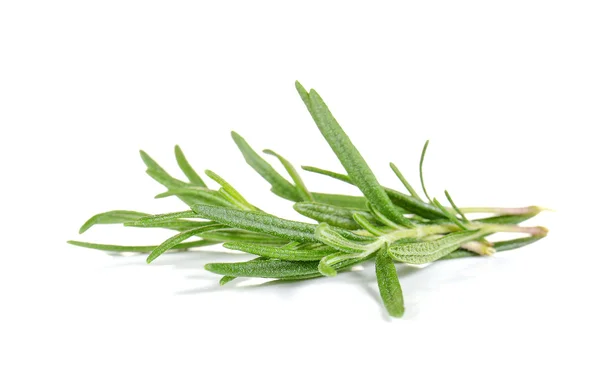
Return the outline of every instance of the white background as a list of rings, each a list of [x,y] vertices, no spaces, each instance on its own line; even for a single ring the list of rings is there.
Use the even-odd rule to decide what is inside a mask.
[[[598,126],[600,119],[600,12],[596,1],[559,1],[269,2],[121,1],[3,1],[0,6],[0,124],[2,240],[0,329],[0,373],[128,374],[364,372],[443,373],[597,373],[598,322],[597,217]],[[163,189],[146,175],[137,151],[143,149],[179,177],[171,148],[179,143],[198,170],[213,169],[239,188],[251,202],[274,214],[298,219],[290,204],[270,194],[266,183],[245,164],[228,133],[235,128],[258,150],[272,147],[297,165],[312,165],[342,171],[293,89],[295,79],[318,90],[385,186],[401,187],[386,164],[393,160],[416,185],[419,150],[426,139],[431,141],[425,169],[430,193],[441,198],[447,188],[461,205],[548,206],[557,211],[540,215],[533,223],[550,227],[549,237],[529,247],[493,257],[442,262],[420,270],[398,265],[408,311],[402,320],[388,320],[379,301],[372,266],[334,278],[268,286],[234,285],[218,287],[218,277],[201,268],[207,261],[247,259],[245,255],[204,252],[165,255],[149,266],[141,256],[119,257],[66,245],[68,239],[126,244],[156,244],[171,233],[104,226],[79,236],[76,229],[91,215],[116,208],[161,213],[185,208],[176,199],[152,200]],[[349,186],[303,172],[311,190],[353,192]]]

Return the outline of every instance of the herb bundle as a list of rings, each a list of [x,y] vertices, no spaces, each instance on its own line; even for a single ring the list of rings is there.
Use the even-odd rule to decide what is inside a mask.
[[[307,188],[294,166],[282,156],[268,149],[263,152],[278,159],[291,178],[291,182],[280,174],[239,135],[232,131],[232,137],[248,164],[272,186],[271,191],[278,196],[294,203],[294,210],[318,223],[313,224],[283,219],[264,212],[249,202],[232,185],[211,170],[205,174],[219,186],[216,190],[210,188],[189,163],[179,147],[175,147],[176,160],[188,181],[182,181],[171,176],[142,150],[140,155],[147,167],[147,174],[166,188],[157,198],[176,196],[189,206],[189,210],[156,215],[131,211],[110,211],[93,216],[80,228],[80,234],[98,224],[123,224],[130,227],[163,228],[174,230],[178,233],[157,246],[125,246],[69,241],[72,245],[108,251],[148,253],[148,264],[167,251],[182,251],[222,243],[223,247],[255,255],[255,259],[243,262],[206,264],[206,270],[222,275],[221,286],[239,277],[270,278],[284,280],[299,280],[325,276],[331,277],[358,264],[374,259],[377,280],[383,304],[391,316],[400,317],[404,314],[403,294],[394,263],[422,264],[443,260],[474,256],[488,256],[500,251],[512,250],[533,243],[548,234],[546,228],[519,226],[523,222],[538,214],[542,209],[535,206],[519,208],[497,208],[491,207],[459,208],[446,190],[447,207],[428,194],[423,179],[423,162],[429,142],[424,146],[419,165],[422,189],[426,199],[421,197],[393,163],[389,165],[409,194],[380,185],[366,162],[340,126],[315,90],[308,92],[296,81],[296,89],[321,133],[344,167],[346,175],[313,167],[301,167],[306,171],[323,175],[354,185],[362,192],[362,196],[355,196],[313,192]],[[490,242],[485,237],[500,232],[516,233],[517,237],[509,241]],[[484,218],[470,220],[466,214],[490,214]]]

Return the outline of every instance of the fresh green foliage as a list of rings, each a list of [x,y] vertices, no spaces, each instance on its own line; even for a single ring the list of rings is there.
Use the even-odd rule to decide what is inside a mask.
[[[272,215],[260,212],[253,212],[230,208],[219,207],[208,205],[194,205],[192,208],[196,214],[203,218],[215,221],[233,227],[260,233],[263,233],[293,241],[304,242],[318,242],[315,237],[315,225],[282,219]]]
[[[100,250],[115,252],[125,252],[148,253],[153,251],[159,245],[126,246],[83,242],[77,241],[68,241],[68,243],[76,246]],[[202,240],[180,243],[172,246],[169,250],[185,250],[217,244],[220,242],[216,241],[211,241],[203,239]]]
[[[245,210],[249,210],[253,211],[258,209],[252,205],[230,184],[221,177],[215,173],[207,169],[205,172],[207,176],[214,180],[216,182],[222,187],[219,191],[226,199],[228,201],[233,204],[233,205]]]
[[[433,200],[433,204],[440,209],[449,220],[460,228],[465,230],[468,228],[456,218],[456,216],[451,213],[443,206],[441,204],[435,197]]]
[[[292,207],[299,213],[318,222],[323,222],[338,227],[349,230],[354,230],[361,229],[361,226],[354,220],[353,215],[357,213],[361,214],[367,220],[372,223],[375,221],[373,216],[368,212],[329,204],[312,202],[298,202]]]
[[[398,168],[391,162],[390,167],[409,194],[380,185],[375,175],[316,91],[306,90],[296,81],[296,89],[322,135],[348,174],[343,174],[314,167],[301,167],[307,171],[327,176],[356,186],[362,194],[358,196],[310,191],[292,163],[277,153],[268,149],[263,152],[277,158],[291,178],[291,182],[276,171],[268,162],[255,152],[241,136],[232,131],[232,137],[247,163],[271,185],[271,191],[277,196],[294,203],[293,209],[315,223],[287,220],[262,211],[252,204],[226,180],[209,169],[205,174],[217,185],[215,190],[208,186],[188,161],[180,147],[175,145],[175,159],[187,181],[179,180],[168,173],[145,152],[140,151],[148,175],[167,189],[155,198],[176,196],[187,205],[187,210],[154,215],[133,211],[118,210],[101,213],[87,220],[80,229],[81,234],[98,224],[121,224],[125,227],[169,229],[177,233],[159,245],[126,246],[74,241],[67,242],[76,246],[112,252],[148,253],[148,264],[166,252],[181,251],[223,243],[224,248],[258,256],[254,260],[231,263],[207,263],[204,269],[223,276],[218,283],[225,285],[239,277],[267,278],[292,281],[321,277],[334,277],[340,272],[375,258],[375,273],[383,306],[391,317],[401,317],[404,313],[404,299],[395,263],[422,264],[443,260],[490,255],[530,245],[547,235],[546,228],[520,226],[523,222],[539,214],[543,209],[537,206],[514,208],[484,207],[458,207],[448,192],[444,192],[450,206],[444,206],[436,199],[431,199],[425,187],[423,176],[423,164],[429,141],[423,147],[419,164],[419,177],[426,200],[422,199]],[[516,238],[506,241],[490,242],[486,236],[501,232],[517,234]],[[486,214],[474,219],[468,219],[470,214]]]
[[[263,152],[270,155],[277,157],[280,162],[284,167],[296,185],[299,194],[304,201],[312,201],[314,200],[311,193],[308,190],[300,176],[292,164],[287,160],[280,155],[271,150],[264,150]]]
[[[222,193],[216,192],[205,188],[197,187],[189,187],[185,188],[175,188],[163,193],[156,195],[155,198],[163,198],[173,196],[177,196],[181,199],[188,199],[186,201],[197,203],[201,203],[227,207],[237,207],[236,202],[228,200],[226,196]]]
[[[213,224],[198,228],[191,229],[180,233],[168,239],[164,242],[152,250],[150,254],[147,258],[147,263],[150,263],[166,251],[171,249],[182,242],[191,237],[201,234],[201,233],[223,228],[225,226],[217,224]]]
[[[394,163],[390,163],[390,166],[393,171],[396,175],[401,181],[402,183],[409,192],[413,198],[420,200],[422,200],[412,186],[406,179]]]
[[[296,81],[297,89],[303,99],[308,95],[308,102],[307,107],[321,133],[328,143],[344,167],[353,183],[359,188],[367,199],[382,213],[398,223],[406,227],[413,227],[414,225],[400,213],[392,203],[362,156],[359,152],[333,116],[324,102],[316,91],[312,90],[307,94],[303,87]]]
[[[267,162],[251,148],[244,138],[235,132],[230,133],[234,141],[243,155],[247,163],[267,181],[272,185],[272,192],[287,199],[294,201],[300,201],[302,200],[295,186],[293,185],[282,176]]]
[[[394,263],[387,251],[387,247],[384,247],[377,252],[375,264],[376,275],[381,298],[382,298],[383,303],[390,316],[399,318],[403,316],[404,312],[404,300],[402,291]]]
[[[335,251],[329,247],[314,243],[308,244],[297,244],[294,246],[271,246],[260,244],[256,244],[245,242],[233,242],[223,244],[223,247],[269,258],[293,261],[310,261],[319,260]]]
[[[445,191],[445,195],[447,199],[456,213],[457,213],[462,217],[465,222],[469,222],[469,220],[459,207],[455,204],[453,200],[447,190]]]
[[[423,165],[427,149],[428,148],[429,140],[427,140],[424,145],[421,156],[419,166],[419,171],[421,186],[424,193],[427,198],[431,203],[432,201],[427,192],[424,181],[423,172]]]
[[[82,234],[95,225],[102,224],[120,224],[139,219],[149,215],[144,213],[132,211],[116,210],[102,213],[95,215],[86,221],[80,228],[79,233]]]
[[[189,163],[183,152],[180,147],[176,144],[175,149],[176,160],[179,166],[182,171],[186,176],[191,184],[202,187],[207,187],[202,179]]]

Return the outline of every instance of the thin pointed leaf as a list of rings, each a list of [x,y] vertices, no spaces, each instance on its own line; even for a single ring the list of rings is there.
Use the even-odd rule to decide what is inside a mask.
[[[415,226],[399,212],[392,203],[364,159],[350,140],[344,131],[337,122],[317,92],[311,89],[308,95],[309,103],[307,107],[320,131],[344,167],[351,179],[373,205],[385,215],[399,224],[410,228]],[[297,84],[299,92],[303,95],[304,90]]]
[[[319,223],[323,222],[338,227],[349,230],[354,230],[361,229],[361,227],[353,218],[353,212],[360,212],[368,220],[372,223],[374,222],[373,216],[369,213],[365,211],[358,211],[353,209],[349,209],[327,204],[312,202],[299,202],[294,204],[293,208],[299,213],[303,215],[319,222]]]
[[[374,218],[384,225],[391,228],[398,229],[401,227],[386,217],[382,214],[369,203],[368,207],[372,214]]]
[[[412,186],[406,179],[394,163],[390,163],[390,166],[393,171],[400,180],[405,187],[414,198],[422,201],[422,200]]]
[[[119,210],[115,210],[102,213],[95,215],[86,221],[82,226],[79,231],[80,235],[95,225],[104,224],[120,224],[141,218],[149,215],[149,214],[133,211]]]
[[[300,280],[314,278],[323,276],[318,269],[318,261],[297,262],[274,259],[256,259],[247,262],[227,263],[210,263],[205,265],[205,269],[214,273],[228,276],[245,277],[272,278],[284,280]],[[356,258],[347,260],[334,265],[334,269],[338,272],[371,259],[372,255],[362,258]]]
[[[147,173],[158,182],[168,188],[178,188],[192,185],[186,183],[175,178],[170,175],[155,161],[145,152],[142,150],[140,150],[140,155],[143,161],[147,167]]]
[[[363,228],[375,236],[380,236],[385,234],[385,232],[376,227],[369,222],[365,216],[357,212],[356,211],[353,215],[353,219]]]
[[[267,246],[260,244],[245,243],[239,242],[229,243],[222,244],[225,248],[244,252],[261,256],[267,258],[272,258],[293,261],[311,261],[318,260],[336,251],[326,246],[322,246],[314,248],[302,248],[294,247],[290,248],[285,246],[281,247],[271,246]]]
[[[387,311],[390,316],[399,318],[403,316],[404,312],[404,303],[403,294],[394,263],[388,254],[386,248],[382,248],[377,253],[375,264],[376,273],[379,291],[384,305]]]
[[[427,147],[428,149],[429,140],[427,140],[424,145],[421,155],[419,166],[419,171],[421,186],[424,193],[428,200],[433,203],[427,192],[424,181],[423,172],[423,166],[424,160],[426,153]]]
[[[349,176],[339,173],[330,171],[315,167],[309,166],[302,166],[302,169],[309,172],[318,174],[330,177],[343,182],[354,185],[354,184]]]
[[[220,224],[216,224],[212,225],[208,225],[204,227],[200,228],[195,228],[178,234],[168,239],[154,249],[149,255],[146,260],[148,264],[150,263],[163,253],[191,237],[208,231],[223,228],[224,226]]]
[[[152,226],[158,223],[161,223],[171,221],[175,219],[188,218],[200,218],[200,216],[190,210],[186,211],[169,213],[154,215],[145,216],[135,221],[130,222],[128,225],[142,226]]]
[[[148,253],[154,250],[158,245],[127,246],[104,244],[92,243],[77,241],[68,241],[69,244],[81,247],[105,251],[122,252],[131,252]],[[184,243],[180,243],[171,247],[171,250],[184,250],[211,245],[220,243],[217,241],[211,241],[202,239],[204,240],[193,241]]]
[[[281,238],[271,236],[267,234],[263,234],[240,229],[227,228],[205,233],[202,236],[203,238],[221,242],[248,242],[257,243],[265,245],[282,245],[286,243],[286,240]]]
[[[318,275],[317,266],[319,262],[302,262],[286,261],[274,259],[269,259],[265,260],[253,260],[245,262],[229,263],[209,263],[205,265],[205,269],[211,272],[227,276],[244,277],[277,278],[281,278]]]
[[[340,195],[336,194],[318,193],[313,192],[312,195],[316,202],[328,204],[340,207],[361,210],[367,210],[367,201],[364,197],[360,196]]]
[[[248,210],[258,210],[254,206],[247,201],[234,187],[221,177],[217,174],[209,170],[204,171],[209,177],[222,186],[222,188],[230,197],[234,199],[234,203],[237,202],[239,203],[236,205],[243,209]]]
[[[307,188],[300,176],[296,170],[291,163],[280,155],[271,150],[265,150],[262,152],[276,157],[284,167],[296,185],[298,193],[304,201],[312,201],[314,200],[310,192]]]
[[[386,192],[394,204],[406,210],[407,211],[428,219],[432,219],[432,220],[445,218],[444,213],[436,207],[430,204],[414,198],[414,197],[402,193],[392,189],[386,188]]]
[[[445,216],[453,223],[459,227],[464,230],[467,230],[467,227],[461,222],[457,219],[455,215],[451,213],[435,198],[434,197],[433,202],[433,203],[440,211],[444,212]]]
[[[231,134],[233,139],[243,155],[247,163],[266,180],[271,184],[273,192],[287,199],[294,201],[301,201],[301,197],[298,192],[295,186],[293,185],[282,176],[267,162],[251,148],[245,140],[239,134],[232,132]]]
[[[278,218],[272,215],[260,212],[238,210],[238,209],[220,207],[205,205],[196,205],[191,208],[200,216],[212,220],[237,228],[248,230],[255,232],[264,233],[274,236],[300,242],[318,242],[314,236],[315,225],[288,220]]]
[[[192,184],[202,187],[207,187],[202,179],[189,163],[182,150],[177,144],[175,147],[175,153],[177,162],[180,168],[185,175]]]
[[[214,224],[214,222],[197,221],[187,220],[174,220],[170,221],[163,221],[151,223],[146,222],[142,224],[135,222],[125,222],[123,226],[130,227],[154,228],[173,229],[171,230],[184,231],[189,229],[198,228],[210,224]]]
[[[445,194],[447,199],[455,211],[457,213],[462,217],[464,221],[468,223],[470,222],[469,220],[466,216],[454,202],[449,193],[446,189],[445,191]]]
[[[190,198],[186,201],[194,202],[194,204],[208,204],[227,207],[235,207],[235,204],[229,201],[217,192],[209,190],[205,188],[195,187],[189,187],[185,188],[175,188],[163,193],[156,195],[155,198],[163,198],[176,195],[180,198]]]
[[[192,209],[201,217],[234,227],[286,239],[291,241],[304,242],[319,242],[314,235],[317,225],[283,219],[274,216],[263,212],[244,211],[239,209],[219,207],[206,205],[196,205]],[[341,237],[354,241],[365,241],[370,238],[337,228],[334,231]]]

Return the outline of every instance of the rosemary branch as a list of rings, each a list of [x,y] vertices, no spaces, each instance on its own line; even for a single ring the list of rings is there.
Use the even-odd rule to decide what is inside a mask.
[[[204,173],[219,186],[212,190],[190,164],[179,146],[175,147],[176,160],[187,181],[178,180],[170,175],[144,151],[139,152],[147,168],[147,174],[167,189],[155,198],[176,196],[190,208],[185,211],[154,215],[132,211],[116,210],[95,215],[82,225],[80,234],[99,224],[122,224],[127,227],[162,228],[178,232],[158,245],[126,246],[69,241],[71,245],[107,251],[148,253],[148,264],[167,251],[182,251],[222,243],[225,248],[257,255],[252,261],[232,263],[208,263],[205,270],[224,276],[219,283],[223,286],[239,277],[257,277],[287,280],[299,280],[323,276],[331,277],[357,264],[374,259],[378,284],[383,304],[391,316],[400,317],[404,312],[404,299],[394,262],[417,264],[473,256],[490,256],[497,252],[511,250],[531,244],[546,236],[549,230],[541,226],[529,227],[520,224],[545,210],[538,206],[512,208],[490,207],[458,207],[446,190],[447,207],[427,192],[423,176],[423,164],[429,141],[425,142],[419,163],[420,184],[427,201],[423,200],[397,167],[391,162],[391,168],[409,194],[380,185],[372,171],[316,91],[306,90],[296,81],[296,89],[319,130],[345,169],[346,175],[313,167],[301,167],[307,171],[320,174],[357,186],[363,195],[353,196],[310,191],[291,162],[268,148],[265,153],[275,157],[284,167],[292,182],[281,175],[238,134],[233,131],[232,136],[247,163],[263,178],[271,184],[271,190],[275,195],[293,202],[295,210],[317,224],[288,220],[268,214],[252,204],[235,188],[221,176],[209,170]],[[510,240],[491,243],[485,237],[500,232],[526,235]],[[490,214],[485,218],[469,219],[469,214]]]

